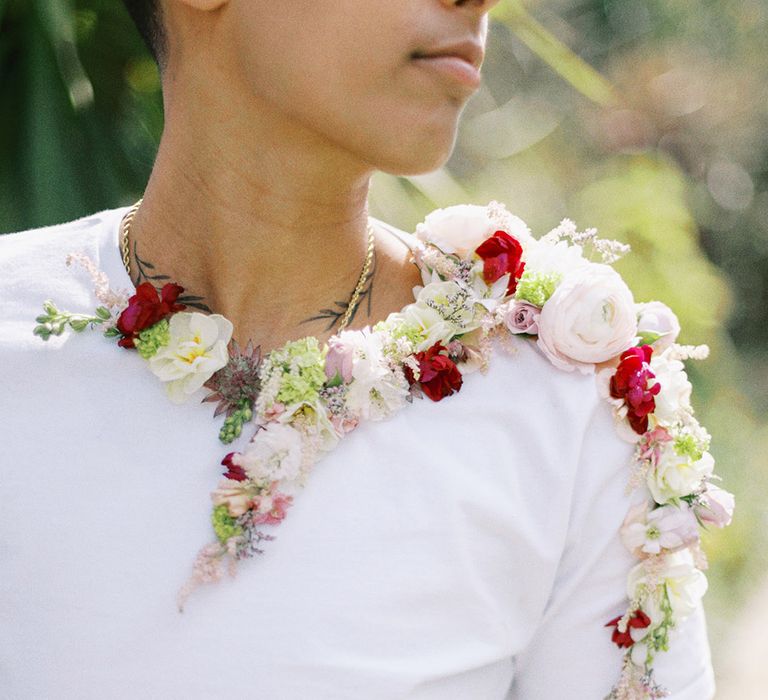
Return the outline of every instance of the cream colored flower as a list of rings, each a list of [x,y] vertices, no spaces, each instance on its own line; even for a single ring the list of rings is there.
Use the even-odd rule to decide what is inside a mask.
[[[424,222],[417,225],[416,236],[425,243],[430,243],[438,247],[443,253],[454,254],[463,259],[470,259],[475,249],[496,231],[502,228],[490,218],[487,206],[461,204],[435,210],[426,216]],[[523,247],[532,238],[530,231],[524,221],[511,214],[505,217],[506,223],[506,232],[519,240]]]
[[[650,364],[652,370],[655,375],[655,380],[660,384],[661,388],[655,399],[654,419],[659,425],[668,426],[680,421],[688,414],[692,412],[690,400],[692,388],[687,376],[683,362],[674,358],[672,349],[668,349],[660,354],[652,356]]]
[[[248,477],[257,482],[284,480],[290,481],[299,478],[303,460],[303,441],[301,432],[289,424],[272,422],[263,429],[258,431],[242,453],[234,455],[233,462],[244,469]]]
[[[677,552],[666,555],[664,559],[664,568],[660,575],[660,579],[665,585],[667,594],[676,622],[680,622],[693,612],[708,588],[707,577],[694,565],[693,556],[688,548]],[[640,585],[649,583],[643,563],[634,567],[629,573],[627,593],[630,599],[634,598]],[[649,605],[647,610],[644,603],[643,610],[650,616],[654,623],[660,622],[661,613],[655,605]]]
[[[693,460],[688,454],[679,454],[674,445],[674,441],[666,442],[660,449],[657,465],[647,473],[647,485],[657,503],[664,504],[695,492],[701,487],[703,481],[712,475],[714,467],[714,459],[709,452],[705,452],[699,460]]]
[[[230,321],[220,315],[207,315],[195,312],[191,313],[182,312],[172,315],[169,324],[170,342],[158,350],[149,360],[150,369],[160,380],[166,383],[166,388],[171,399],[177,403],[182,403],[201,387],[215,372],[225,366],[228,360],[227,346],[232,336],[233,327]]]

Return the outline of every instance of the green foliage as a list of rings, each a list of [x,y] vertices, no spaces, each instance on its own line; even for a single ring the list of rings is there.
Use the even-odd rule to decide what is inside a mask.
[[[142,189],[150,170],[159,133],[160,94],[158,82],[147,78],[147,58],[142,42],[135,34],[121,3],[93,0],[73,6],[69,0],[4,0],[0,6],[0,203],[0,231],[18,230],[68,220],[133,200]]]

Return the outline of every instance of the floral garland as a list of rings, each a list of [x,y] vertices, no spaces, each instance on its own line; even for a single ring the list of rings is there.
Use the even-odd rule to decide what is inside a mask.
[[[595,375],[600,393],[612,406],[618,434],[636,445],[627,491],[644,489],[644,500],[630,510],[621,529],[621,540],[640,562],[629,572],[627,610],[608,622],[613,641],[624,653],[621,676],[606,700],[655,699],[669,694],[653,680],[655,654],[668,648],[670,631],[692,612],[706,589],[706,560],[699,546],[699,525],[727,526],[731,519],[735,498],[715,485],[709,435],[694,417],[683,359],[705,359],[709,348],[677,345],[679,323],[671,309],[657,301],[637,305],[628,287],[611,265],[629,250],[627,245],[598,238],[595,229],[579,232],[568,219],[537,241],[526,225],[495,200],[486,206],[461,205],[435,210],[417,227],[413,253],[425,286],[415,288],[415,301],[370,328],[338,333],[322,346],[312,336],[292,341],[262,357],[258,347],[240,348],[232,338],[233,325],[221,315],[189,312],[177,301],[184,288],[169,282],[159,291],[146,281],[131,294],[111,290],[106,275],[81,253],[68,256],[67,263],[78,262],[91,274],[100,305],[92,315],[67,313],[48,300],[33,332],[42,338],[99,326],[121,347],[136,350],[164,385],[173,402],[186,401],[204,387],[210,391],[202,400],[218,402],[214,415],[226,414],[218,439],[229,445],[249,425],[254,433],[243,450],[228,453],[222,460],[223,478],[212,493],[211,521],[216,540],[200,549],[191,577],[179,593],[179,610],[195,586],[220,580],[227,570],[233,576],[238,561],[263,553],[263,544],[274,539],[268,530],[281,523],[314,465],[363,420],[382,420],[420,396],[439,401],[459,391],[466,373],[487,369],[492,341],[520,333],[535,339],[538,348],[559,369]]]

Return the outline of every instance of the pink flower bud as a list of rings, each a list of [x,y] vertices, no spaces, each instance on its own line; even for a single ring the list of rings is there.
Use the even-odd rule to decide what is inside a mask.
[[[696,512],[702,522],[707,523],[719,528],[727,527],[731,521],[735,503],[734,495],[709,482],[705,491],[700,497],[700,505],[696,506]]]
[[[681,330],[679,320],[672,310],[664,303],[657,301],[653,301],[645,303],[636,304],[638,319],[638,333],[648,332],[659,334],[660,338],[651,344],[656,352],[660,353],[675,342]]]
[[[333,379],[337,373],[341,376],[343,382],[346,383],[350,382],[352,378],[354,346],[349,343],[346,343],[337,336],[333,336],[328,341],[328,352],[325,359],[325,372],[328,379]]]

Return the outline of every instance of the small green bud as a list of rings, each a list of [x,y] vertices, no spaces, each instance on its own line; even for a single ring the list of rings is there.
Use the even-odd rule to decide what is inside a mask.
[[[103,306],[99,306],[96,310],[96,316],[104,320],[109,320],[111,317],[111,312],[107,307]]]
[[[57,308],[54,304],[52,300],[46,300],[43,304],[43,308],[46,313],[50,316],[56,316],[59,312]]]
[[[87,328],[88,324],[88,320],[80,318],[75,318],[70,320],[70,325],[75,332],[81,332]]]

